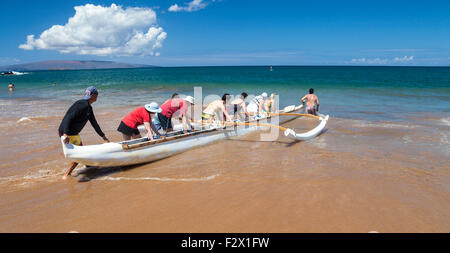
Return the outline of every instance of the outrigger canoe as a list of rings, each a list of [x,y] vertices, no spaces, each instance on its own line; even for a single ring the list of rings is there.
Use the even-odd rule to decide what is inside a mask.
[[[297,106],[293,105],[285,108],[278,113],[262,118],[240,123],[225,123],[236,125],[210,124],[197,123],[200,129],[185,134],[181,131],[172,132],[159,139],[150,141],[147,137],[128,141],[82,146],[77,146],[70,143],[66,145],[63,141],[63,136],[61,139],[63,150],[65,157],[75,162],[90,166],[110,167],[123,166],[147,163],[153,161],[158,160],[181,153],[193,148],[203,146],[218,141],[238,136],[242,136],[255,131],[268,129],[268,126],[275,126],[265,123],[260,122],[272,122],[278,120],[279,124],[285,123],[294,119],[305,115],[296,113],[302,109],[303,105]],[[294,130],[281,127],[287,137],[298,140],[306,140],[311,139],[320,134],[325,127],[329,117],[322,115],[316,118],[320,121],[319,125],[310,131],[302,134],[297,134]],[[236,124],[241,124],[246,126],[239,126]]]

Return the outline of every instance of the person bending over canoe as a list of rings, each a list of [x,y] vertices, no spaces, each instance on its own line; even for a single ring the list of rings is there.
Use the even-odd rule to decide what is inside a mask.
[[[157,114],[156,117],[153,117],[153,121],[155,128],[159,131],[161,128],[162,130],[161,122],[159,120]],[[172,98],[170,99],[179,98],[179,94],[177,93],[173,93],[171,97]],[[163,104],[167,102],[169,100],[171,100],[169,99],[167,100],[163,103]],[[182,117],[179,117],[179,120],[182,120]],[[173,117],[176,115],[171,116]]]
[[[190,123],[190,119],[191,115],[188,115],[188,110],[194,103],[194,98],[188,95],[185,99],[178,98],[174,98],[167,101],[161,106],[162,112],[157,114],[158,120],[160,124],[164,131],[169,132],[173,131],[172,121],[171,120],[173,115],[178,111],[179,111],[182,118],[182,122],[184,133],[187,133],[188,129],[193,129]]]
[[[307,114],[317,115],[317,113],[319,110],[319,101],[317,96],[315,95],[314,94],[314,90],[312,87],[309,91],[309,94],[305,95],[302,99],[302,103],[305,103],[305,100],[307,100],[305,110]],[[316,105],[317,103],[317,107],[316,109]]]
[[[276,94],[272,93],[269,99],[267,99],[264,103],[263,108],[264,106],[264,111],[267,113],[274,113],[275,109],[274,104],[274,99],[275,95]]]
[[[202,115],[202,119],[204,120],[211,121],[215,119],[218,120],[223,121],[223,115],[225,115],[227,121],[231,121],[232,120],[231,116],[227,113],[225,106],[226,105],[230,95],[227,93],[222,96],[222,99],[216,100],[210,103],[203,112]]]
[[[247,107],[245,101],[248,95],[247,93],[243,92],[241,95],[232,101],[231,104],[233,106],[233,110],[232,108],[234,114],[233,117],[234,120],[241,119],[245,121],[247,119],[246,118],[250,117],[249,112],[248,114]],[[242,117],[242,112],[244,113],[245,117]]]
[[[98,93],[97,88],[91,86],[86,89],[84,98],[75,102],[68,110],[63,118],[58,130],[59,136],[64,136],[64,143],[66,144],[70,143],[81,146],[83,145],[79,134],[84,127],[88,120],[89,121],[99,136],[102,137],[105,142],[109,142],[109,140],[102,131],[95,118],[91,104],[97,101]],[[72,162],[63,177],[64,180],[69,176],[78,163]]]
[[[249,104],[247,108],[247,109],[251,116],[252,115],[257,115],[262,112],[263,112],[263,109],[264,103],[267,98],[267,93],[265,92],[260,95],[253,98]]]
[[[153,102],[149,104],[147,104],[143,107],[140,107],[134,110],[125,117],[122,120],[117,130],[122,133],[124,141],[132,139],[142,138],[138,129],[138,126],[143,124],[148,134],[148,138],[152,141],[154,140],[152,130],[151,132],[151,128],[155,134],[159,136],[159,132],[152,121],[152,118],[155,117],[156,113],[160,113],[161,109],[157,103]]]

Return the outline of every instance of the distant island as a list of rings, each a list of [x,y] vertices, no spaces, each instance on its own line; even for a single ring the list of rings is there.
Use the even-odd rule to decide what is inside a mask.
[[[76,70],[99,69],[107,69],[130,68],[142,68],[157,67],[151,65],[133,64],[121,63],[109,61],[80,61],[54,60],[49,61],[45,61],[29,63],[5,66],[0,67],[0,72],[25,71],[51,70]]]

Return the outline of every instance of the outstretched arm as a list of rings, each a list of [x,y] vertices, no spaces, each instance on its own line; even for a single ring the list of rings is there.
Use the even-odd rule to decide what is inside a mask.
[[[222,104],[221,107],[222,111],[226,117],[226,118],[228,121],[232,121],[232,118],[231,117],[226,110],[225,106]]]
[[[188,129],[188,126],[190,126],[190,123],[188,123],[187,117],[185,113],[183,116],[182,114],[182,122],[184,133],[187,133]]]
[[[308,96],[305,96],[301,99],[302,103],[305,103],[306,97]]]
[[[110,141],[102,131],[96,120],[93,112],[92,112],[90,117],[89,120],[97,133],[105,142],[110,142]]]
[[[89,120],[91,124],[94,128],[98,135],[106,142],[110,142],[109,140],[102,131],[96,120],[93,112],[92,112],[90,117]]]
[[[154,133],[158,136],[160,136],[160,134],[158,130],[157,130],[155,125],[154,124],[152,120],[150,123],[150,126]]]
[[[247,117],[250,117],[250,115],[247,110],[246,103],[245,102],[241,103],[244,105],[242,106],[245,114]]]
[[[148,136],[148,138],[152,141],[154,140],[153,137],[152,131],[150,130],[151,126],[150,128],[150,123],[148,122],[144,122],[144,126],[147,132]]]

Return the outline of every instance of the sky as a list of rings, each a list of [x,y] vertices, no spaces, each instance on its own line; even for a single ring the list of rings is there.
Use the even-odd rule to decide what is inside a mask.
[[[172,0],[62,1],[58,0],[24,1],[3,1],[0,10],[0,66],[47,60],[100,60],[166,66],[218,66],[241,65],[326,65],[389,66],[450,66],[450,1],[407,1],[397,0],[357,1],[245,0]]]

